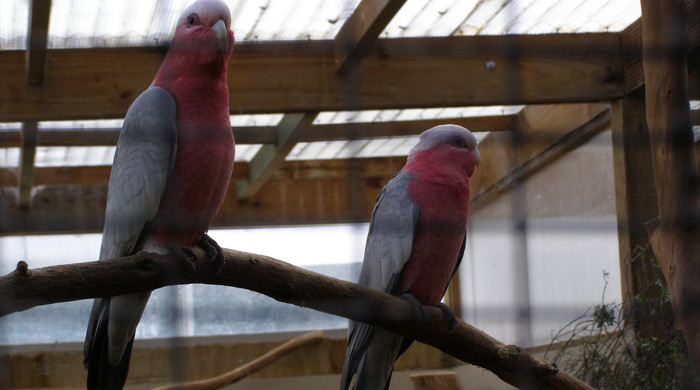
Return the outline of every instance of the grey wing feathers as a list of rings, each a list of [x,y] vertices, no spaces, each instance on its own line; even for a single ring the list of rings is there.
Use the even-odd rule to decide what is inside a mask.
[[[375,205],[370,223],[363,264],[358,283],[390,293],[397,281],[396,276],[400,273],[410,256],[419,209],[408,195],[408,185],[412,175],[407,171],[401,171],[395,175],[382,190]]]
[[[100,255],[100,259],[116,258],[129,254],[133,249],[146,222],[152,218],[157,211],[176,154],[177,136],[175,101],[168,91],[158,87],[151,87],[145,91],[133,102],[128,111],[120,134],[110,178],[106,211]],[[100,316],[106,303],[103,299],[95,299],[90,317],[84,349],[84,355],[87,362]]]
[[[128,110],[120,135],[110,178],[100,260],[128,255],[133,249],[146,222],[154,217],[159,208],[160,200],[164,192],[167,180],[175,159],[177,142],[176,107],[174,99],[170,93],[160,87],[150,87],[137,98]]]
[[[410,198],[408,194],[408,185],[412,175],[407,171],[401,171],[394,176],[382,190],[375,205],[370,224],[363,265],[358,283],[391,293],[397,283],[401,270],[410,257],[416,225],[420,210]],[[341,389],[347,389],[367,346],[374,327],[363,323],[350,320],[348,332],[348,343],[345,362],[342,373],[341,382]]]

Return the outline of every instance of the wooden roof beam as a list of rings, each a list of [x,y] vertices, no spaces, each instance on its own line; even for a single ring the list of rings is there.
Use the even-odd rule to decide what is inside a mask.
[[[362,0],[355,9],[353,13],[346,21],[334,39],[336,68],[337,72],[343,74],[351,70],[371,48],[377,38],[407,0]]]
[[[39,85],[43,83],[45,73],[48,35],[49,19],[51,7],[51,0],[31,0],[29,7],[29,29],[27,37],[27,46],[28,48],[26,62],[27,75],[26,76],[28,83],[35,85]]]
[[[255,42],[238,44],[229,63],[230,112],[244,114],[473,106],[604,101],[624,96],[624,88],[619,33],[599,33],[595,34],[563,34],[377,39],[371,50],[354,69],[352,86],[335,72],[334,41]],[[16,80],[24,80],[23,51],[0,51],[0,121],[80,119],[124,117],[128,106],[150,83],[162,59],[162,47],[138,48],[110,48],[49,50],[50,67],[41,90],[32,89]],[[518,73],[517,89],[509,81],[515,68]],[[485,67],[490,60],[496,67]]]
[[[236,195],[236,181],[232,180],[224,202],[213,224],[213,228],[221,228],[299,224],[340,223],[363,222],[368,220],[380,189],[405,163],[406,157],[382,157],[337,160],[285,161],[258,193],[254,202],[239,202]],[[1,210],[0,235],[57,233],[98,232],[103,228],[107,185],[106,179],[100,184],[88,183],[78,185],[48,185],[36,188],[31,209],[20,210],[10,207]],[[244,164],[235,163],[233,180],[246,171]],[[349,174],[357,177],[360,184],[354,185],[347,180]],[[54,182],[59,178],[46,178]],[[39,171],[49,168],[38,168]]]
[[[277,140],[276,144],[271,145],[269,144],[263,145],[250,162],[249,169],[248,180],[244,181],[238,181],[236,184],[236,196],[239,201],[248,201],[254,196],[273,175],[278,168],[284,163],[285,159],[303,133],[307,132],[318,113],[293,113],[295,114],[285,114],[276,128]]]

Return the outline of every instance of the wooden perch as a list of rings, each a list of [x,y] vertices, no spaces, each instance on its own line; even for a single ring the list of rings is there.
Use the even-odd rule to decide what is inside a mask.
[[[511,385],[524,389],[593,389],[586,384],[558,369],[555,365],[533,356],[517,346],[506,345],[460,320],[456,329],[451,332],[449,322],[439,308],[424,305],[424,315],[417,319],[411,306],[406,300],[363,286],[315,273],[266,256],[224,249],[226,263],[219,273],[215,273],[209,260],[200,248],[195,248],[194,270],[172,255],[140,254],[124,258],[32,269],[18,265],[18,270],[0,278],[0,316],[42,305],[60,302],[125,294],[156,289],[167,285],[197,283],[222,285],[249,289],[280,301],[368,323],[433,346],[463,361],[489,370]]]
[[[643,60],[646,89],[646,109],[652,149],[655,182],[659,205],[659,218],[646,224],[652,246],[668,285],[675,319],[683,332],[696,373],[700,374],[700,205],[698,170],[694,152],[688,100],[687,67],[688,42],[687,21],[688,14],[700,12],[697,2],[692,2],[690,13],[685,0],[642,0]]]
[[[157,387],[152,390],[215,390],[239,381],[277,361],[283,357],[305,346],[320,342],[323,338],[323,331],[315,330],[317,331],[308,332],[292,339],[277,347],[256,359],[222,375],[207,379]]]

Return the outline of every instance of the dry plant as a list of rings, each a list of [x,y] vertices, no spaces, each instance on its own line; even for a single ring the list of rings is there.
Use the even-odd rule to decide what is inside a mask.
[[[700,389],[700,379],[694,375],[684,338],[674,321],[668,288],[658,279],[645,287],[630,304],[606,303],[605,298],[609,275],[604,271],[605,286],[603,290],[601,302],[567,324],[557,332],[545,354],[545,358],[598,390],[615,389]],[[654,260],[651,248],[635,248],[632,265],[659,264]]]

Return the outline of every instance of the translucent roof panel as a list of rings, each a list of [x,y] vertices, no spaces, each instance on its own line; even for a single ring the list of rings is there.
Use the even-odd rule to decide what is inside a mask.
[[[2,12],[0,12],[0,49],[18,49],[22,50],[26,49],[26,33],[28,29],[28,2],[25,0],[4,0],[2,3]]]
[[[641,16],[639,0],[408,0],[382,33],[382,37],[407,37],[494,34],[533,34],[542,33],[620,31]],[[104,1],[86,0],[53,0],[51,9],[48,47],[55,48],[156,45],[169,41],[178,17],[193,0],[144,1],[137,0]],[[232,15],[232,28],[238,42],[249,41],[323,39],[333,39],[360,0],[226,0]],[[25,49],[28,18],[28,0],[2,0],[3,11],[0,15],[0,49]]]
[[[277,125],[282,118],[284,114],[254,114],[250,115],[230,115],[230,122],[232,126],[273,126]]]
[[[123,119],[110,119],[108,120],[87,120],[65,121],[42,121],[38,123],[38,129],[43,130],[47,130],[51,129],[62,130],[68,129],[75,130],[85,129],[98,130],[102,129],[109,130],[118,129],[122,127]]]
[[[15,168],[19,166],[20,148],[0,148],[0,168]]]
[[[19,122],[0,122],[0,131],[16,131],[21,130],[21,123]]]
[[[86,0],[53,0],[49,23],[49,48],[66,48],[157,45],[168,41],[173,33],[178,17],[193,0],[145,1],[137,0],[104,1]],[[233,32],[238,42],[254,40],[279,40],[332,39],[360,0],[224,0],[231,11]],[[2,0],[3,11],[0,15],[0,49],[25,49],[28,13],[27,0]]]
[[[347,111],[335,111],[321,112],[314,121],[314,124],[333,124],[367,122],[404,121],[427,119],[455,118],[462,117],[491,116],[516,114],[525,106],[519,105],[513,106],[492,106],[470,107],[455,107],[420,109],[383,110]]]
[[[37,147],[35,158],[35,165],[38,167],[61,166],[83,166],[106,165],[111,165],[113,160],[116,147],[112,146],[86,147],[40,147]]]
[[[262,146],[263,145],[257,144],[249,144],[245,145],[235,145],[235,161],[245,161],[249,162],[255,155]]]
[[[622,30],[641,16],[640,3],[636,0],[427,0],[408,0],[382,33],[382,37],[407,37],[430,36],[524,34],[618,31]]]
[[[418,136],[412,136],[408,137],[398,137],[376,138],[368,140],[335,141],[319,142],[303,142],[297,143],[287,157],[287,160],[341,159],[354,158],[388,157],[395,156],[407,156],[409,152],[418,141]],[[474,134],[479,142],[485,138],[489,133],[484,132]]]

